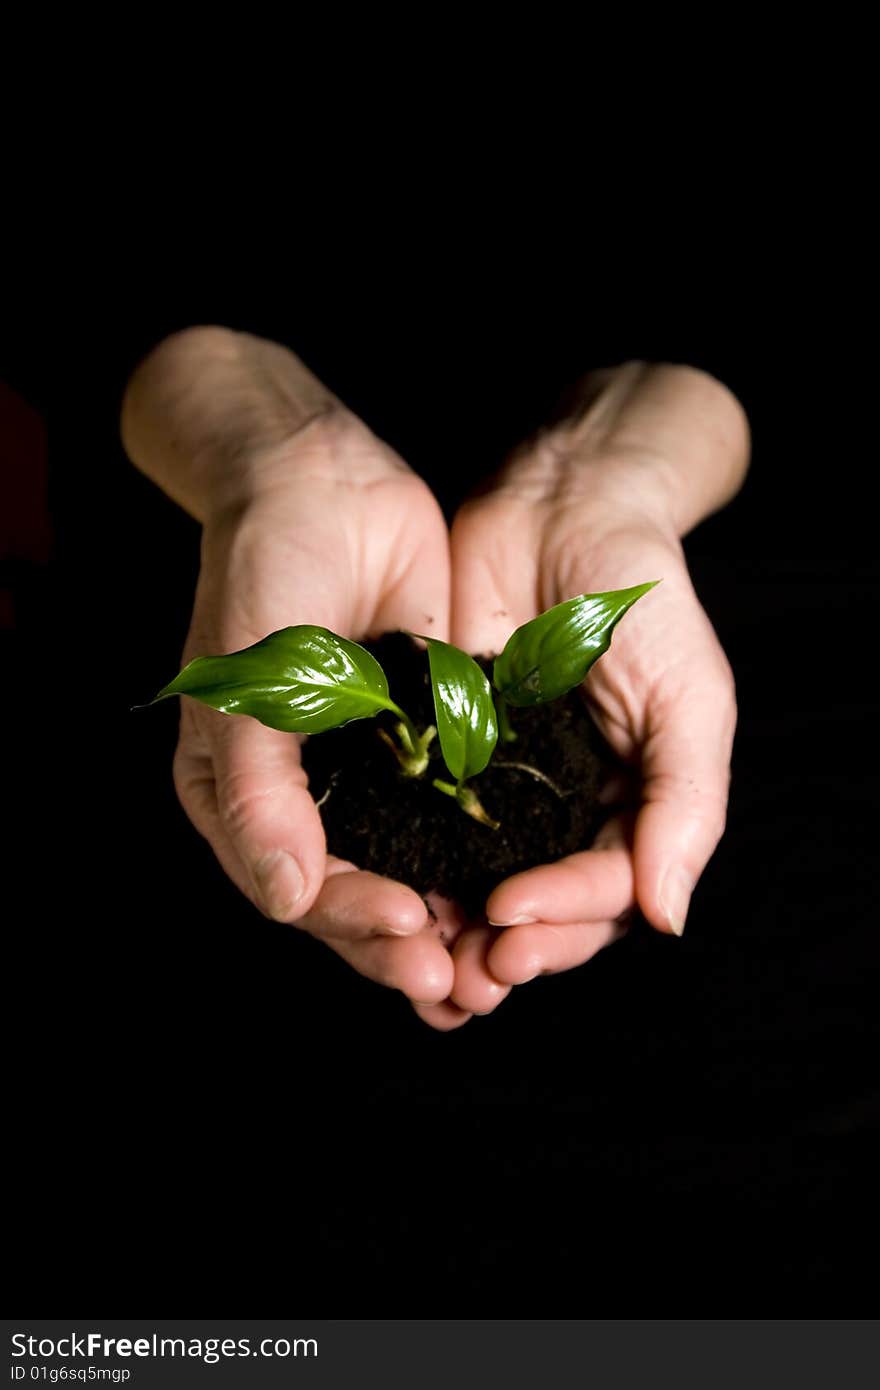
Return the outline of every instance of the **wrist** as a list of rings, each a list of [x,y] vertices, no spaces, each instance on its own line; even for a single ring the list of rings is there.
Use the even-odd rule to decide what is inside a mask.
[[[335,450],[334,442],[345,424],[333,407],[328,407],[302,423],[295,431],[270,443],[252,439],[236,448],[228,438],[217,441],[216,446],[196,460],[199,480],[199,519],[204,526],[220,530],[234,529],[239,521],[257,515],[268,518],[274,515],[278,520],[302,510],[304,497],[315,490],[315,485]]]
[[[574,410],[553,431],[553,445],[568,461],[568,470],[581,489],[586,489],[618,511],[623,506],[650,517],[660,528],[670,527],[678,538],[733,498],[741,486],[748,466],[750,443],[748,420],[738,400],[720,381],[700,370],[685,366],[628,362],[617,368],[591,373],[576,387]]]
[[[197,327],[180,332],[161,342],[134,372],[124,395],[120,425],[123,443],[132,462],[203,524],[214,515],[241,510],[283,486],[299,448],[309,452],[325,418],[345,413],[343,406],[292,352],[272,342],[220,327]]]

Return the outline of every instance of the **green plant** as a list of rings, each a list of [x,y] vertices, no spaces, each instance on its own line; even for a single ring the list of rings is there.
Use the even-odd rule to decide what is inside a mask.
[[[250,715],[272,728],[311,735],[386,712],[396,715],[393,734],[381,727],[378,734],[394,753],[405,776],[423,776],[429,766],[429,746],[436,736],[452,781],[433,778],[435,789],[456,799],[467,815],[496,829],[469,782],[487,767],[499,737],[510,742],[516,738],[506,707],[525,708],[557,699],[581,683],[596,660],[608,650],[614,628],[631,606],[659,580],[626,589],[575,596],[516,629],[493,664],[493,690],[476,660],[450,644],[425,636],[437,723],[420,732],[405,711],[391,699],[387,679],[379,663],[365,648],[322,627],[299,625],[279,630],[240,652],[192,660],[155,698],[154,702],[177,695],[187,695],[225,713]]]

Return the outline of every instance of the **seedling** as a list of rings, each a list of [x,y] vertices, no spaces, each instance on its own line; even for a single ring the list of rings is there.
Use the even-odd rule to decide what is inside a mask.
[[[485,674],[470,656],[448,643],[426,637],[436,722],[421,732],[404,710],[391,699],[387,679],[379,663],[365,648],[322,627],[299,625],[281,629],[242,651],[223,656],[195,658],[152,701],[185,694],[224,713],[250,715],[271,728],[302,734],[316,734],[388,712],[395,716],[394,737],[385,727],[378,730],[407,777],[422,777],[429,767],[429,747],[436,736],[451,780],[432,778],[435,789],[454,798],[466,813],[483,824],[497,830],[469,782],[488,766],[500,735],[504,742],[516,739],[506,707],[525,708],[557,699],[581,683],[595,662],[608,650],[615,626],[632,605],[659,580],[626,589],[575,596],[516,629],[493,665],[494,693]]]
[[[498,823],[488,816],[473,789],[466,785],[467,780],[483,771],[490,760],[498,740],[498,723],[489,682],[478,664],[460,649],[436,639],[423,638],[427,645],[431,680],[440,744],[445,764],[455,780],[454,785],[442,779],[433,779],[433,786],[438,790],[454,797],[465,812],[493,829],[498,829]]]

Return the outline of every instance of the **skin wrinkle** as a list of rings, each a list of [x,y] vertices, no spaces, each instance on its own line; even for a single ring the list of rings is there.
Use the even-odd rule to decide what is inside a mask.
[[[563,430],[576,446],[589,446],[594,450],[607,444],[627,405],[651,370],[650,364],[639,360],[631,360],[605,376],[598,394],[593,395],[591,389],[596,380],[594,373],[589,373],[577,390],[582,393],[586,408],[580,410],[575,406]]]
[[[529,504],[542,503],[558,494],[560,470],[564,463],[564,457],[555,434],[543,433],[536,438],[531,453],[521,449],[503,466],[497,478],[495,493],[498,497],[505,497]]]
[[[581,507],[575,507],[569,499],[550,515],[541,554],[543,564],[558,591],[575,586],[570,592],[578,592],[577,571],[589,570],[591,576],[608,575],[607,587],[615,587],[623,585],[619,568],[622,540],[630,546],[635,535],[641,532],[645,539],[645,562],[663,566],[673,563],[673,575],[683,554],[678,539],[671,534],[665,535],[648,515],[629,522],[626,526],[602,524],[602,518],[593,521],[588,535],[585,529]],[[661,572],[650,577],[669,581]],[[633,610],[632,618],[636,618],[640,610]],[[641,626],[643,619],[637,618],[637,624]]]
[[[178,752],[173,763],[173,778],[175,789],[181,800],[185,802],[190,797],[196,798],[207,809],[211,809],[219,815],[216,799],[216,788],[211,758],[207,753],[199,754]]]
[[[590,399],[585,415],[577,416],[577,389],[570,419],[541,432],[516,451],[501,486],[532,501],[551,494],[550,483],[558,477],[557,490],[572,496],[586,496],[594,484],[592,463],[601,462],[604,486],[612,477],[618,486],[635,469],[627,494],[618,499],[629,512],[648,487],[660,503],[659,511],[678,513],[682,502],[680,473],[671,453],[657,447],[656,436],[633,427],[627,411],[640,392],[656,397],[670,394],[683,379],[687,381],[694,421],[701,428],[714,456],[728,459],[722,485],[711,505],[700,509],[700,516],[716,510],[736,492],[748,463],[749,431],[744,412],[726,387],[704,373],[690,368],[629,363],[617,372],[590,373],[579,390]],[[726,408],[718,423],[718,399],[723,396]],[[692,517],[682,529],[688,529],[698,517]],[[626,475],[621,478],[622,465],[626,465]]]
[[[596,474],[591,465],[601,460],[603,467],[603,487],[607,484],[609,460],[615,460],[618,472],[623,465],[639,470],[639,483],[650,482],[653,492],[670,492],[673,473],[664,455],[643,440],[615,434],[616,424],[628,398],[637,389],[638,379],[646,374],[639,371],[627,382],[616,384],[598,402],[581,424],[574,427],[563,425],[538,432],[530,442],[518,448],[503,468],[497,482],[497,490],[526,502],[557,501],[563,503],[588,496],[596,490]],[[629,503],[640,496],[641,487],[630,488]],[[667,478],[665,488],[657,489],[657,473]]]
[[[537,431],[534,436],[518,447],[502,472],[501,487],[526,501],[537,501],[559,496],[564,483],[572,479],[573,465],[578,465],[606,450],[615,426],[627,403],[649,370],[646,363],[629,362],[616,371],[591,373],[576,387],[570,413],[564,422]],[[595,389],[600,376],[603,380],[599,391]]]
[[[251,822],[255,810],[265,803],[279,800],[280,785],[265,785],[244,795],[236,794],[235,787],[237,783],[250,777],[248,772],[228,774],[224,779],[217,782],[218,803],[224,826],[235,839]]]
[[[231,622],[227,611],[227,626],[253,634],[254,642],[267,634],[254,630],[250,617],[271,592],[276,583],[280,586],[273,606],[282,614],[288,599],[283,577],[284,567],[276,565],[267,580],[260,553],[260,524],[244,533],[239,529],[234,538],[232,551],[223,570],[223,593],[210,599],[210,608],[218,613],[232,608]],[[280,553],[286,554],[292,571],[299,568],[312,570],[312,583],[316,585],[323,574],[324,551],[320,543],[314,540],[314,528],[299,522],[277,545]],[[354,590],[349,547],[338,546],[336,569],[333,576],[333,589],[328,591],[327,602],[316,604],[332,614],[339,602],[340,593],[349,594]],[[244,585],[238,577],[241,572],[247,577]],[[257,555],[256,564],[250,557]],[[330,583],[327,576],[322,582]]]
[[[598,695],[593,697],[589,681],[583,686],[584,694],[588,707],[599,728],[605,735],[615,752],[627,762],[640,746],[641,724],[634,702],[630,701],[630,707],[613,684],[605,680],[601,704]],[[608,696],[618,705],[619,709],[608,709]]]

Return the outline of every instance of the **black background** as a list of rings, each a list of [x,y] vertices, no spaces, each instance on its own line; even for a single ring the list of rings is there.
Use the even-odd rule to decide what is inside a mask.
[[[129,259],[91,254],[55,336],[58,391],[50,391],[43,333],[19,338],[8,378],[52,417],[54,564],[21,585],[19,629],[5,638],[16,695],[9,722],[16,783],[9,885],[23,889],[9,921],[12,1198],[23,1227],[16,1253],[23,1293],[89,1290],[104,1299],[267,1299],[317,1312],[483,1316],[489,1310],[575,1316],[628,1312],[767,1314],[783,1294],[807,1314],[865,1311],[860,1252],[872,1247],[876,979],[874,692],[859,658],[876,633],[877,583],[864,434],[839,261],[820,237],[740,196],[697,206],[672,222],[664,205],[617,225],[601,205],[578,209],[557,193],[490,199],[490,217],[439,189],[417,203],[356,200],[330,232],[307,197],[294,200],[284,222],[262,206],[247,239],[210,220],[160,219]],[[176,804],[170,777],[176,710],[128,712],[177,667],[197,568],[198,530],[125,462],[118,439],[118,393],[138,354],[172,328],[200,320],[228,323],[281,338],[436,485],[449,508],[476,474],[488,472],[578,370],[637,357],[693,362],[724,378],[746,403],[754,433],[753,468],[740,498],[686,543],[695,583],[734,666],[741,709],[728,833],[700,883],[682,942],[639,930],[583,969],[517,989],[495,1014],[446,1037],[425,1029],[401,999],[361,979],[315,941],[264,920],[232,890]]]

